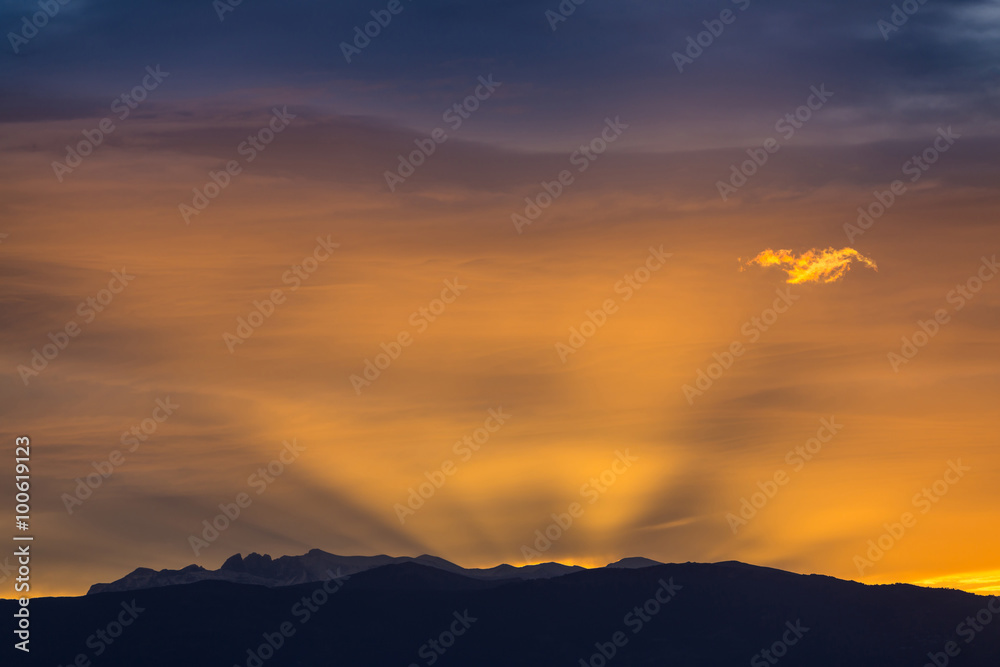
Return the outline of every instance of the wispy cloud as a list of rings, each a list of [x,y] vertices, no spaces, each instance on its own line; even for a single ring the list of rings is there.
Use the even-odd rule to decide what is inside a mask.
[[[831,247],[824,250],[812,249],[797,256],[790,250],[773,250],[768,248],[744,264],[741,259],[741,268],[755,264],[763,267],[780,266],[788,275],[787,283],[796,284],[811,282],[835,282],[844,276],[853,262],[857,261],[877,272],[877,265],[873,260],[862,255],[856,250],[852,248],[835,249]]]

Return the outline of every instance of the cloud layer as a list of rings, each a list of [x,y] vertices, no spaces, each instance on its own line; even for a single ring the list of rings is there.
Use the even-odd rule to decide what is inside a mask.
[[[876,27],[892,4],[754,2],[681,74],[671,58],[729,3],[585,3],[554,32],[544,16],[557,2],[413,2],[349,64],[338,48],[376,7],[368,2],[241,3],[220,21],[210,1],[164,0],[135,4],[73,0],[17,53],[0,51],[0,274],[2,438],[31,435],[41,594],[78,593],[139,567],[219,566],[233,552],[434,553],[472,567],[517,561],[538,530],[583,497],[587,512],[542,558],[596,565],[635,555],[673,561],[733,559],[857,579],[852,559],[946,470],[948,458],[961,457],[974,469],[863,581],[941,581],[995,569],[995,404],[1000,367],[995,351],[1000,305],[996,284],[977,277],[983,254],[997,251],[998,165],[995,2],[928,3],[887,41]],[[788,286],[775,271],[733,272],[733,258],[758,249],[828,246],[948,124],[963,137],[879,217],[865,222],[862,250],[765,251],[754,263],[788,271]],[[775,122],[807,101],[811,85],[825,85],[835,96],[724,203],[715,184],[774,133]],[[60,182],[52,171],[157,64],[170,75]],[[797,476],[736,535],[725,520],[780,470]],[[206,549],[195,556],[189,538],[248,488],[254,503]],[[491,74],[503,85],[455,130],[442,117]],[[833,415],[844,428],[797,472],[785,459]],[[438,126],[450,135],[392,193],[384,176],[424,145]],[[296,118],[250,161],[240,148],[285,105]],[[512,418],[468,459],[454,450],[500,406]],[[70,514],[63,499],[121,450],[125,460]],[[306,448],[259,496],[252,485],[292,438]],[[448,480],[403,524],[394,508],[443,473]],[[898,373],[886,359],[936,326],[937,332]],[[631,125],[618,142],[597,155],[606,117]],[[4,3],[0,23],[12,31],[37,3]],[[882,273],[858,273],[828,289],[807,289],[803,283],[834,280],[877,257]],[[639,460],[611,485],[600,479],[624,449]],[[114,270],[137,276],[96,311]],[[959,287],[969,294],[945,325],[935,318]],[[318,237],[340,245],[330,258],[313,264]],[[592,505],[580,490],[594,479],[607,488]],[[211,199],[186,225],[178,206]],[[156,423],[157,400],[181,406],[166,421]],[[659,248],[673,256],[654,272],[646,261]],[[446,304],[445,280],[469,287]],[[513,213],[533,218],[520,235],[511,223]],[[686,384],[704,391],[692,405],[684,397]],[[17,371],[35,360],[38,376]]]

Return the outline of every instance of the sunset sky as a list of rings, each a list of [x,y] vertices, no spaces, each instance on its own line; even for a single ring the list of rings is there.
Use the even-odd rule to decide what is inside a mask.
[[[1000,227],[1000,1],[927,2],[893,20],[892,2],[586,2],[564,17],[557,1],[244,2],[71,0],[32,32],[38,2],[6,1],[0,11],[0,268],[2,438],[10,462],[16,436],[31,436],[35,595],[74,595],[142,568],[217,567],[233,553],[434,554],[467,567],[554,561],[592,566],[638,555],[666,562],[733,560],[872,583],[919,582],[980,592],[1000,592],[997,420]],[[197,547],[205,526],[242,492],[253,501],[212,541]],[[584,509],[547,549],[535,542],[574,502]],[[409,498],[438,480],[421,507]],[[109,471],[93,489],[85,479]]]

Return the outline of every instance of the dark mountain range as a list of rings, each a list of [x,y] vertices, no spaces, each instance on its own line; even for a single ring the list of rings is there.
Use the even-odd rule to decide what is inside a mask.
[[[417,557],[363,556],[341,556],[314,549],[301,556],[283,556],[274,560],[270,556],[253,553],[244,558],[239,554],[232,556],[217,570],[208,570],[196,565],[190,565],[180,570],[154,570],[140,567],[116,582],[94,584],[87,594],[134,590],[193,583],[210,580],[275,587],[322,581],[328,578],[327,571],[349,575],[387,565],[409,563],[416,563],[477,579],[497,580],[506,579],[533,579],[553,577],[585,569],[578,566],[569,566],[558,563],[547,563],[517,567],[505,564],[486,569],[467,569],[435,556],[423,555]],[[625,559],[643,561],[649,564],[658,564],[648,559]]]
[[[713,564],[656,564],[631,558],[608,567],[530,579],[484,576],[428,564],[415,558],[341,574],[340,578],[286,586],[250,584],[208,579],[189,584],[99,592],[76,598],[46,598],[31,601],[31,659],[6,664],[154,667],[415,666],[509,667],[650,666],[804,665],[811,667],[991,666],[1000,665],[999,601],[954,590],[920,588],[908,585],[870,586],[817,575],[801,575],[732,562]],[[293,560],[260,557],[232,558],[222,570],[269,578],[299,575]],[[11,620],[18,603],[0,600],[0,616]],[[319,561],[330,555],[310,555],[298,558]]]

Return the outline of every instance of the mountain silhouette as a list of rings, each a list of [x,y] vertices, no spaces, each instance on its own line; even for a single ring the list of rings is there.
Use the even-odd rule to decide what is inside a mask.
[[[441,558],[424,554],[418,557],[362,556],[341,556],[314,549],[301,556],[284,556],[273,560],[271,556],[252,553],[245,557],[237,554],[226,560],[219,570],[208,570],[196,565],[190,565],[180,570],[153,570],[141,567],[115,582],[94,584],[87,594],[134,590],[195,583],[210,580],[274,587],[321,581],[328,578],[327,571],[333,571],[348,575],[387,565],[414,563],[477,579],[501,580],[506,579],[532,579],[553,577],[585,569],[578,566],[569,566],[558,563],[546,563],[517,567],[505,564],[487,569],[467,569]]]
[[[596,569],[560,567],[465,569],[437,558],[345,557],[314,551],[299,557],[235,556],[214,573],[197,567],[174,571],[139,570],[82,597],[34,599],[30,605],[33,634],[31,664],[72,665],[80,655],[97,666],[190,667],[460,666],[464,667],[649,666],[805,665],[811,667],[995,666],[1000,663],[1000,617],[990,626],[997,600],[954,590],[922,588],[905,584],[872,586],[818,575],[802,575],[735,562],[662,564],[644,559],[627,559]],[[10,620],[19,603],[2,600],[0,614]],[[269,583],[247,583],[208,576],[253,577]],[[275,582],[315,576],[322,579],[285,586]],[[973,632],[968,620],[978,618],[980,631]],[[317,572],[329,563],[338,563],[330,572]]]

